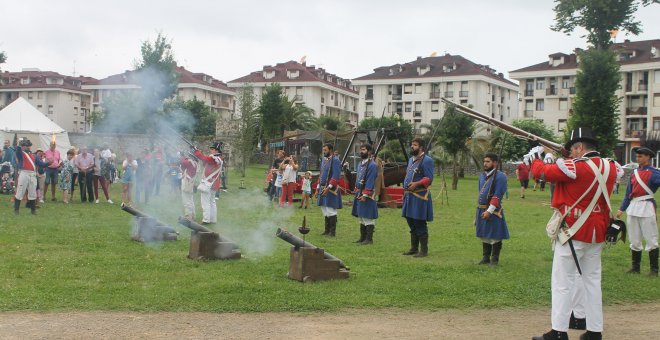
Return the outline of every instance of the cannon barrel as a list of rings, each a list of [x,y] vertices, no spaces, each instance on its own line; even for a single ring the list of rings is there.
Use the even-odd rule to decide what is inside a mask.
[[[121,209],[126,212],[136,217],[141,218],[145,218],[150,220],[150,225],[153,227],[159,227],[163,232],[179,234],[176,230],[167,224],[157,219],[138,210],[123,203],[121,205]]]
[[[304,241],[300,238],[283,229],[278,228],[276,232],[276,236],[296,247],[306,247],[319,248],[314,245],[308,242]],[[324,253],[324,258],[328,260],[334,260],[338,261],[341,268],[349,269],[343,262],[343,261],[331,254],[326,251]]]
[[[178,223],[189,228],[190,229],[196,232],[208,232],[217,235],[217,240],[220,242],[232,243],[232,249],[239,249],[238,245],[233,241],[199,224],[182,216],[179,216]]]

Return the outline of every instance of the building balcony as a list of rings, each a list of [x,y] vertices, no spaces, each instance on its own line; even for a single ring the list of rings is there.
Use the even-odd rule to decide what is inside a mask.
[[[546,91],[546,95],[548,96],[553,95],[557,95],[557,89],[553,87],[549,88],[547,88]]]
[[[637,107],[635,108],[626,108],[626,115],[647,115],[647,107]]]
[[[211,102],[211,106],[217,106],[217,100],[212,100]]]
[[[365,111],[365,118],[368,118],[373,117],[374,114],[373,111]]]
[[[626,83],[624,87],[625,88],[625,92],[632,92],[632,83]]]
[[[365,96],[365,100],[373,100],[373,93],[366,93]]]
[[[524,110],[523,115],[524,118],[533,118],[533,114],[534,110]]]
[[[459,93],[459,97],[466,98],[464,97],[468,97],[469,93],[469,91],[460,91]]]
[[[391,94],[392,101],[393,100],[401,100],[402,98],[402,94]]]
[[[413,111],[413,116],[416,117],[421,117],[422,115],[422,111]]]
[[[534,90],[528,90],[530,89],[524,91],[524,96],[529,97],[534,95]]]
[[[295,101],[303,101],[303,95],[295,95],[293,99]],[[335,105],[336,107],[336,104]]]
[[[638,87],[638,91],[646,91],[648,90],[648,86],[647,82],[643,81],[640,81]]]
[[[645,130],[629,130],[628,128],[625,132],[625,137],[628,138],[640,138],[645,134]]]
[[[454,95],[453,91],[445,91],[444,93],[444,97],[446,98],[451,97],[455,96]]]
[[[433,91],[435,92],[431,92],[429,98],[432,99],[439,99],[440,97],[440,92],[438,91]]]
[[[576,94],[576,87],[569,87],[569,93],[572,94]]]

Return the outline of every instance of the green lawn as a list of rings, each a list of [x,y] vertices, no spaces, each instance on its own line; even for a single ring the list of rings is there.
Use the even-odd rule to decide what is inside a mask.
[[[518,182],[510,181],[511,194],[504,207],[512,238],[504,243],[499,267],[476,266],[481,256],[481,244],[474,236],[473,224],[477,183],[474,177],[461,180],[458,191],[449,191],[449,204],[442,205],[438,196],[442,182],[438,175],[433,185],[435,221],[430,224],[430,256],[422,259],[399,255],[409,247],[408,228],[398,209],[381,209],[372,246],[359,246],[351,242],[358,238],[358,225],[348,206],[340,211],[336,238],[320,237],[323,227],[320,209],[278,209],[265,202],[263,187],[263,168],[253,167],[245,180],[246,190],[238,190],[239,176],[232,173],[229,191],[218,201],[220,222],[215,230],[239,243],[245,259],[237,261],[200,262],[187,259],[189,230],[175,223],[181,209],[179,195],[169,194],[167,183],[163,183],[162,194],[147,206],[136,204],[137,208],[160,217],[162,221],[172,223],[181,233],[180,241],[146,245],[130,240],[131,216],[120,210],[120,186],[112,185],[113,205],[80,203],[77,190],[74,203],[46,202],[34,217],[23,207],[19,217],[14,217],[8,196],[0,196],[0,310],[102,310],[243,312],[254,311],[324,311],[345,308],[398,308],[424,310],[449,308],[534,307],[550,305],[550,273],[552,253],[543,227],[549,216],[549,192],[529,191],[525,200],[518,198]],[[351,268],[351,279],[305,284],[287,279],[289,244],[275,237],[276,227],[284,227],[296,233],[304,214],[312,231],[306,239],[340,258]],[[620,243],[603,251],[603,287],[605,304],[656,302],[660,300],[660,281],[647,278],[648,258],[644,255],[642,276],[625,275],[629,265],[628,246]],[[619,206],[620,194],[614,196],[613,204]]]

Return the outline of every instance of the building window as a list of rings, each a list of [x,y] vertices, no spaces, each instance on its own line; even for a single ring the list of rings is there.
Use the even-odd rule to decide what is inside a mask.
[[[406,102],[405,105],[405,112],[411,112],[412,110],[412,102]]]
[[[48,110],[48,114],[53,114],[54,112],[54,110],[53,105],[49,105]]]
[[[366,90],[365,99],[368,100],[373,100],[373,85],[367,85]]]
[[[567,122],[567,120],[565,119],[559,119],[558,122],[558,131],[560,132],[564,132],[566,128]]]
[[[660,84],[660,70],[655,70],[654,73],[654,83],[659,84]]]
[[[439,110],[439,103],[438,101],[434,101],[432,102],[431,103],[431,112],[438,112]]]
[[[653,130],[658,131],[660,131],[660,117],[654,117],[653,120]]]
[[[660,107],[660,93],[656,93],[654,94],[653,105],[655,107]]]
[[[464,99],[460,100],[460,105],[468,106],[466,105],[468,105],[468,100]]]
[[[537,90],[541,90],[545,89],[545,79],[543,78],[537,78],[536,81],[536,88]]]
[[[562,89],[566,89],[570,87],[570,77],[563,77],[562,80]]]
[[[422,84],[415,84],[415,93],[417,94],[421,94],[422,92]]]
[[[29,91],[31,92],[28,92],[28,99],[33,99],[33,92]]]
[[[413,85],[411,84],[405,84],[404,87],[404,94],[412,94],[413,89]]]
[[[544,111],[544,99],[537,99],[536,102],[536,111]]]
[[[37,109],[40,110],[44,107],[41,105],[37,105]]]
[[[563,99],[559,99],[559,110],[563,110],[564,111],[568,109],[568,99],[567,99],[561,98]]]

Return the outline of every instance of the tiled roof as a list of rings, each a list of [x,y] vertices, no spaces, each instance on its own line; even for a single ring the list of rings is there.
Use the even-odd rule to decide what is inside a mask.
[[[299,63],[295,61],[290,61],[283,63],[279,63],[274,66],[268,65],[263,67],[262,70],[253,72],[245,76],[236,79],[229,82],[238,84],[247,83],[256,83],[260,82],[273,83],[308,82],[320,82],[342,90],[357,94],[358,93],[353,87],[350,80],[342,78],[328,72],[322,68],[318,68]],[[288,72],[298,70],[298,77],[289,77]],[[264,75],[265,72],[274,72],[274,77],[266,78]]]
[[[428,57],[418,57],[416,60],[402,64],[397,64],[389,66],[384,66],[376,68],[373,73],[354,79],[355,80],[375,80],[398,79],[420,79],[438,77],[463,76],[472,75],[481,75],[507,83],[516,86],[516,84],[504,78],[503,74],[499,73],[486,65],[477,64],[459,55],[455,55],[445,54],[444,56]],[[427,69],[426,73],[420,74],[418,68]]]
[[[634,42],[627,40],[621,43],[612,44],[611,49],[618,51],[620,53],[624,51],[635,52],[635,56],[627,60],[619,60],[620,65],[637,64],[656,62],[660,62],[660,57],[656,57],[655,58],[651,52],[652,48],[657,49],[656,54],[660,56],[660,39],[654,39]],[[522,68],[511,72],[549,71],[553,70],[574,69],[578,68],[577,58],[575,52],[569,55],[562,53],[555,53],[548,56],[551,58],[564,56],[564,63],[554,66],[551,65],[548,61]]]
[[[15,90],[35,88],[41,88],[45,89],[50,88],[55,88],[82,91],[86,91],[81,89],[81,84],[88,84],[97,80],[94,78],[82,76],[75,77],[63,75],[52,71],[28,70],[18,72],[12,72],[6,71],[0,74],[1,81],[0,84],[0,89],[8,89]],[[47,84],[47,78],[52,79],[62,79],[62,84]],[[29,78],[29,84],[23,84],[21,79]]]
[[[177,66],[175,71],[179,77],[179,84],[197,84],[217,88],[217,89],[231,92],[235,92],[235,90],[231,89],[225,83],[206,74],[202,73],[194,73],[181,66]],[[89,85],[134,85],[138,82],[134,79],[136,71],[125,71],[124,73],[112,75],[106,78],[101,79],[94,83],[85,83]]]

